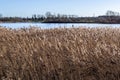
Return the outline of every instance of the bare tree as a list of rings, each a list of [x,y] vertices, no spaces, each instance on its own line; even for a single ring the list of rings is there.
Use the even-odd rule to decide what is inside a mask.
[[[2,14],[0,14],[0,19],[2,16]]]
[[[35,19],[37,18],[37,15],[35,14],[31,17]]]
[[[45,16],[48,18],[52,16],[51,12],[46,12]]]
[[[119,16],[119,12],[116,12],[108,10],[106,13],[107,16]]]

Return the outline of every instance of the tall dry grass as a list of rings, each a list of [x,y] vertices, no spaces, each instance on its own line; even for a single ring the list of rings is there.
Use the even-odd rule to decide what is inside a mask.
[[[70,29],[65,28],[51,29],[44,30],[37,28],[22,29],[14,30],[0,27],[0,80],[119,80],[120,78],[120,28],[68,28]]]

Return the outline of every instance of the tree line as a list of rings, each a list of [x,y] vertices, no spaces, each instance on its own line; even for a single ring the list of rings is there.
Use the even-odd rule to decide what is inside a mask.
[[[94,17],[80,17],[76,15],[72,15],[60,14],[52,14],[51,12],[47,12],[43,15],[38,14],[34,14],[30,17],[23,18],[21,17],[3,17],[1,13],[0,16],[0,22],[37,22],[52,23],[120,23],[120,16],[119,12],[116,12],[108,10],[105,15]]]

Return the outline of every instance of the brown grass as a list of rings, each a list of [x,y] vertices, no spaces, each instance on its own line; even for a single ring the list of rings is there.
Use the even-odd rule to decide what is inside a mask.
[[[64,28],[52,29],[44,30],[37,28],[22,29],[14,30],[0,27],[0,80],[120,80],[120,29],[118,28],[68,28],[70,29]]]

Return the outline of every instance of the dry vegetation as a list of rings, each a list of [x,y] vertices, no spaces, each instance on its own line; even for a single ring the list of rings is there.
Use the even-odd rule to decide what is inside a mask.
[[[0,27],[0,80],[120,80],[120,29],[118,28],[68,28],[70,29],[64,28],[54,29],[44,30],[37,28],[22,29],[14,30],[9,29]]]

